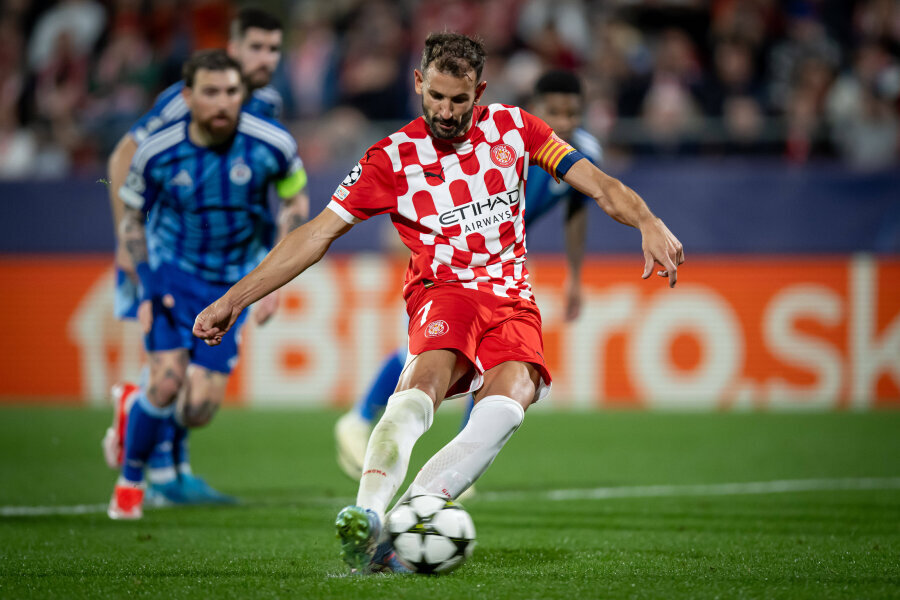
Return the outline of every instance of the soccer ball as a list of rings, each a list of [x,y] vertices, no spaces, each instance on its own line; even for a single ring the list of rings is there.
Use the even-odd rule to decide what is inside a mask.
[[[387,528],[398,558],[416,572],[424,574],[438,574],[447,573],[458,567],[471,555],[475,545],[475,528],[471,517],[461,506],[439,495],[417,495],[397,506],[390,514],[387,523]]]

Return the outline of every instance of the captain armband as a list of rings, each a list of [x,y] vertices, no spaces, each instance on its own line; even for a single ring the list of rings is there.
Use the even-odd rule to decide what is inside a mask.
[[[547,172],[552,175],[557,182],[559,182],[559,178],[565,174],[574,162],[575,162],[584,156],[566,142],[553,133],[534,155],[533,160]],[[573,159],[572,155],[578,155]]]
[[[307,175],[302,166],[295,169],[286,177],[275,184],[277,195],[283,199],[289,199],[295,196],[304,189],[307,183]]]
[[[586,156],[577,150],[574,150],[563,156],[556,168],[556,174],[557,178],[562,178],[575,163]]]

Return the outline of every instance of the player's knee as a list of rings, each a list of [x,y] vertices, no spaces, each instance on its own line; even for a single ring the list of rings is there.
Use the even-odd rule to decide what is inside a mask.
[[[489,419],[497,430],[507,432],[509,436],[520,426],[524,419],[524,408],[521,403],[509,397],[500,395],[492,395],[484,398],[474,406],[471,419],[476,417]]]
[[[393,394],[389,399],[382,420],[388,423],[401,423],[413,419],[425,423],[426,429],[430,427],[433,418],[434,402],[431,396],[421,389],[411,388]]]
[[[171,405],[176,399],[183,383],[183,378],[168,374],[168,375],[157,379],[151,383],[147,391],[148,398],[154,405],[163,407]]]
[[[187,402],[182,410],[181,420],[185,427],[193,428],[202,427],[209,424],[212,420],[221,403],[208,398],[195,402]]]

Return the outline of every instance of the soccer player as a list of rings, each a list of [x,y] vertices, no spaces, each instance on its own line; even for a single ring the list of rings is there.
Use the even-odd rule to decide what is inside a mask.
[[[245,93],[240,65],[220,49],[196,53],[185,65],[183,96],[190,118],[171,124],[145,139],[136,151],[126,182],[118,192],[124,204],[120,235],[140,280],[141,300],[137,315],[144,331],[150,369],[148,381],[139,388],[128,414],[122,470],[107,510],[112,519],[134,519],[142,517],[143,469],[162,431],[170,423],[178,396],[186,395],[185,425],[206,425],[222,402],[229,374],[237,359],[238,320],[235,330],[213,349],[190,335],[195,313],[252,270],[270,249],[275,225],[268,203],[268,188],[273,182],[282,201],[278,226],[282,235],[305,219],[309,203],[303,191],[306,179],[293,137],[275,121],[259,117],[241,108]]]
[[[538,165],[529,166],[525,202],[524,223],[527,231],[530,224],[541,218],[559,204],[563,204],[566,212],[565,233],[568,274],[565,284],[565,319],[571,321],[579,316],[581,304],[581,266],[584,254],[587,225],[587,197],[564,182],[557,182]],[[552,70],[542,75],[536,82],[530,109],[533,114],[547,123],[559,137],[570,144],[596,165],[601,165],[601,146],[596,138],[580,127],[583,110],[583,100],[580,80],[573,72],[562,70]],[[401,347],[387,359],[366,393],[355,406],[336,422],[335,431],[338,464],[347,475],[356,480],[360,478],[367,443],[373,424],[394,391],[405,361],[406,349]],[[469,396],[461,426],[465,426],[475,400]]]
[[[184,82],[180,80],[162,92],[151,109],[123,137],[109,158],[110,200],[117,237],[115,314],[118,319],[136,319],[140,296],[134,267],[118,230],[123,214],[123,205],[119,192],[139,143],[161,128],[174,122],[187,119],[189,111],[183,96]],[[240,63],[248,90],[243,109],[262,117],[274,119],[280,117],[282,104],[280,95],[269,83],[280,59],[283,33],[280,20],[267,12],[253,8],[245,8],[238,12],[231,25],[228,53]],[[149,463],[152,492],[171,502],[197,502],[230,500],[191,473],[187,447],[188,432],[185,425],[192,420],[182,414],[194,408],[185,404],[169,427],[162,431],[155,451]],[[119,470],[122,459],[128,411],[139,387],[129,382],[120,382],[113,387],[114,418],[103,439],[102,445],[105,459],[110,468]],[[263,323],[271,317],[277,306],[277,296],[272,296],[260,304],[254,314],[256,323]]]
[[[336,526],[345,562],[354,570],[367,572],[392,554],[388,541],[380,539],[386,512],[406,474],[413,445],[431,425],[433,414],[444,398],[474,391],[476,404],[465,428],[424,465],[403,497],[429,492],[455,499],[481,475],[522,422],[526,408],[547,395],[552,379],[543,359],[541,320],[527,278],[522,202],[528,164],[533,163],[587,195],[615,220],[640,229],[645,263],[642,277],[649,278],[657,262],[663,267],[657,272],[675,286],[678,266],[684,259],[681,243],[635,192],[600,170],[540,120],[517,107],[498,104],[478,106],[486,85],[481,76],[485,55],[481,42],[453,32],[429,35],[419,68],[414,71],[415,91],[422,96],[424,115],[372,146],[334,192],[327,209],[285,238],[255,269],[197,316],[193,333],[215,346],[239,319],[245,307],[296,277],[322,257],[331,243],[358,222],[387,212],[411,255],[403,291],[410,319],[408,356],[396,390],[370,437],[355,505],[344,507],[337,516]]]

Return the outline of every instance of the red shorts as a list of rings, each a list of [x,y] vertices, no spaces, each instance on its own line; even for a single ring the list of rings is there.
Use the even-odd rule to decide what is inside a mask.
[[[483,384],[483,372],[507,361],[519,361],[533,364],[539,371],[542,379],[537,395],[538,400],[549,394],[551,377],[543,356],[542,324],[539,310],[533,302],[515,298],[506,298],[482,291],[451,285],[438,285],[431,288],[420,287],[409,299],[407,306],[409,317],[409,348],[407,367],[417,355],[429,350],[452,349],[464,355],[475,367],[472,373],[465,376],[448,390],[447,397],[477,391]]]

